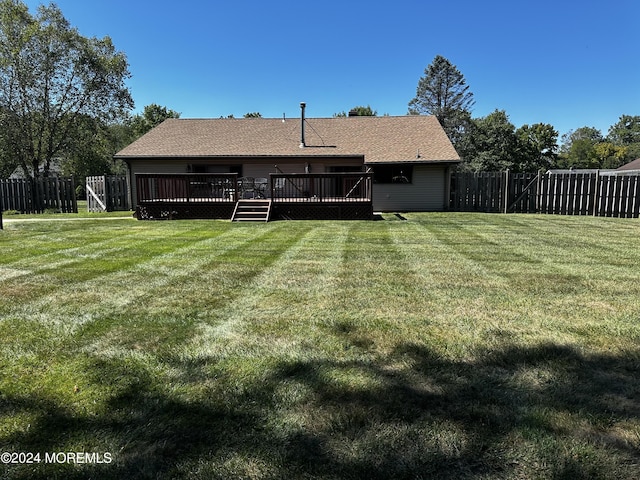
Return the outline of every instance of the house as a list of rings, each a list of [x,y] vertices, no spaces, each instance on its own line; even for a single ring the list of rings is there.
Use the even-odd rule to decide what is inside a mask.
[[[621,171],[636,171],[640,172],[640,158],[621,166],[616,170]]]
[[[58,158],[54,158],[50,163],[49,171],[47,172],[47,176],[52,177],[61,177],[63,171],[62,164],[62,160]],[[28,167],[28,174],[25,174],[25,172],[21,166],[17,166],[8,178],[11,179],[19,179],[32,178],[34,177],[32,168]],[[45,171],[44,165],[39,165],[39,176],[43,176]]]
[[[204,183],[193,175],[208,176],[208,183],[217,185],[217,193],[210,195],[219,201],[237,199],[221,187],[222,182],[228,182],[228,176],[269,179],[263,196],[279,203],[280,211],[289,211],[291,218],[316,217],[322,209],[316,204],[323,203],[324,214],[330,206],[339,217],[338,204],[349,202],[352,208],[356,197],[374,211],[438,211],[447,209],[451,168],[461,160],[435,116],[305,118],[303,103],[301,119],[168,119],[114,156],[128,163],[133,205],[139,207],[142,202],[173,202],[176,211],[178,198],[195,200],[191,185]],[[163,194],[158,197],[157,181],[167,175],[182,175],[184,187],[163,187]],[[291,213],[296,207],[300,211],[304,202],[306,214]],[[197,216],[226,216],[226,213],[208,214],[201,212]],[[277,186],[290,186],[285,196]]]

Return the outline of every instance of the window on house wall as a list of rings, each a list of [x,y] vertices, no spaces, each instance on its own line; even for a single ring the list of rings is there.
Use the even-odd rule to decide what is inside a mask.
[[[242,169],[242,165],[229,165],[207,164],[191,164],[187,166],[187,171],[194,173],[207,173],[211,174],[220,173],[236,173],[241,177]]]
[[[397,184],[412,184],[413,166],[404,164],[402,165],[377,165],[373,167],[374,179],[374,183]]]

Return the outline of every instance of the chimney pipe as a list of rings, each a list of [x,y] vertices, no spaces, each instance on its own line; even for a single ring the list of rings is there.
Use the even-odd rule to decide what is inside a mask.
[[[301,139],[300,148],[302,148],[306,147],[305,138],[305,111],[306,105],[305,101],[300,103],[301,113]]]

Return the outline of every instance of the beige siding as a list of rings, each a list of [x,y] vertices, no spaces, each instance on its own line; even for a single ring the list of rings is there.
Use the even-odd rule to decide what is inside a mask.
[[[130,162],[132,172],[134,173],[187,173],[187,167],[190,162],[187,161],[183,162],[165,162],[136,160]]]
[[[442,211],[445,207],[446,175],[446,166],[414,165],[412,184],[373,184],[373,207],[375,211]]]
[[[269,178],[269,173],[278,173],[278,170],[275,168],[273,163],[269,164],[261,164],[243,164],[243,175],[247,177],[261,178]],[[285,164],[281,163],[277,165],[281,171],[285,173],[305,173],[305,164]]]

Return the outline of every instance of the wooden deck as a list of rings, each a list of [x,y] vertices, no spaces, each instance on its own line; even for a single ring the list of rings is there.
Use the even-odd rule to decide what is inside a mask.
[[[247,187],[236,174],[136,174],[137,219],[232,219],[238,199],[261,198],[270,199],[272,204],[271,219],[371,219],[373,214],[371,186],[372,178],[370,173],[355,172],[351,173],[306,174],[271,174],[266,187],[258,191]]]

